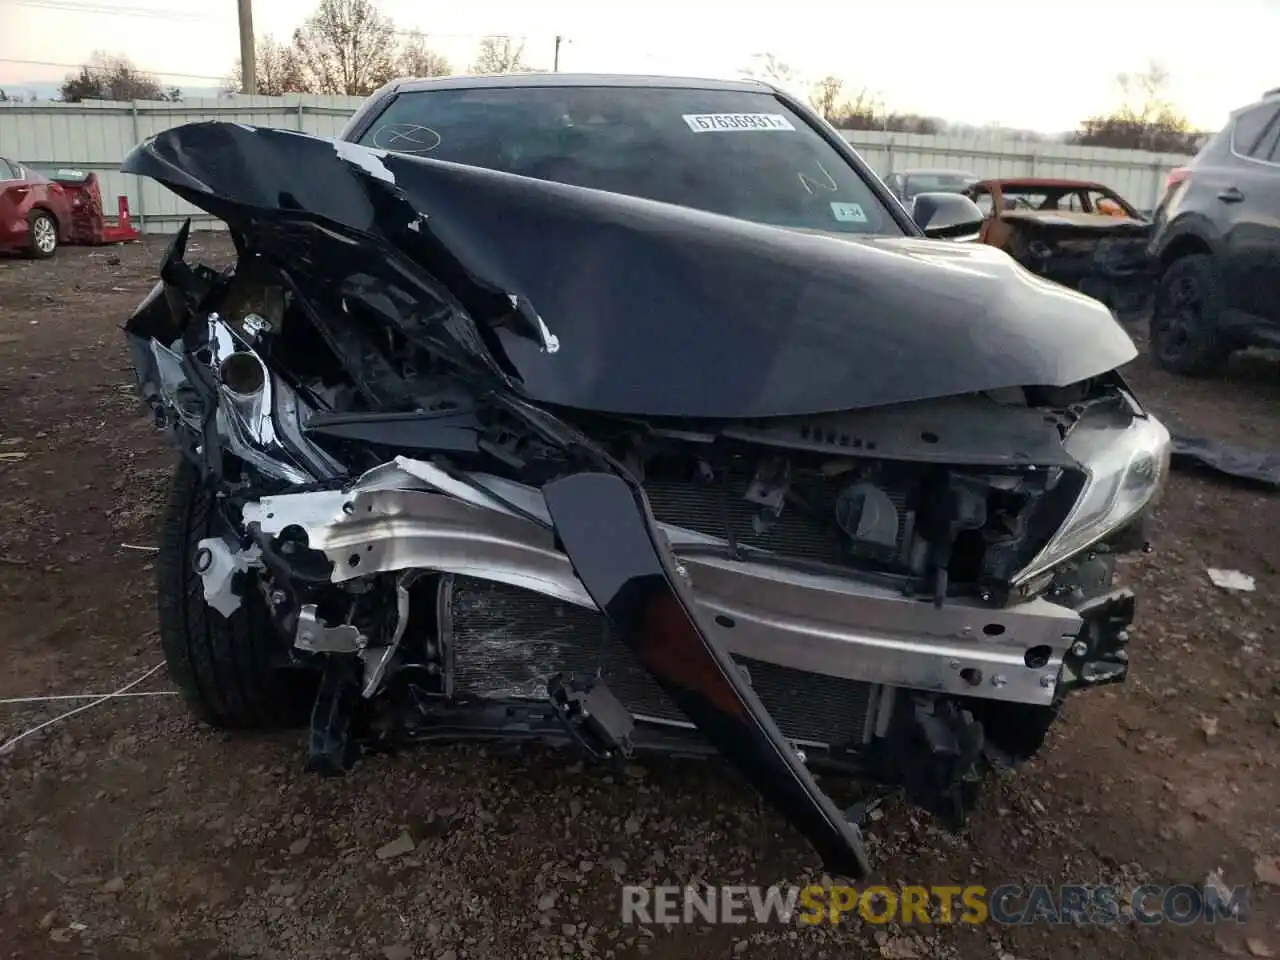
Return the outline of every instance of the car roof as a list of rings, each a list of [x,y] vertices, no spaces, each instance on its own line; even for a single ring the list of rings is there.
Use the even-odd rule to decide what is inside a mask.
[[[1258,99],[1242,106],[1236,108],[1229,113],[1227,126],[1229,126],[1242,114],[1264,105],[1277,105],[1280,101],[1280,88],[1276,88],[1267,91]]]
[[[912,168],[895,172],[905,176],[928,174],[942,174],[966,177],[977,179],[976,175],[970,171],[951,168]]]
[[[974,185],[989,185],[994,184],[1003,187],[1056,188],[1082,188],[1097,189],[1112,193],[1112,189],[1103,184],[1097,182],[1064,178],[1045,178],[1021,177],[1019,178],[987,178]]]
[[[599,86],[740,91],[745,92],[773,92],[774,88],[766,83],[754,80],[732,80],[667,76],[542,72],[489,75],[466,75],[429,78],[403,78],[392,82],[396,92],[411,92],[428,90],[524,87],[552,87]]]

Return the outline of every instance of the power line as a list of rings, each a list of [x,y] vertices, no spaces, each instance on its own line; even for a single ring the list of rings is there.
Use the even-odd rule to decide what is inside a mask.
[[[227,22],[229,18],[204,14],[169,11],[161,8],[130,6],[110,6],[90,0],[8,0],[14,5],[41,9],[118,15],[171,20],[196,20],[210,22]],[[488,38],[527,41],[529,36],[498,32],[494,33],[476,32],[446,32],[409,28],[397,28],[392,31],[395,35],[432,37],[456,39],[483,39]]]
[[[526,35],[515,35],[503,33],[448,33],[429,30],[396,28],[391,31],[397,35],[419,36],[425,39],[440,38],[465,39],[489,39],[526,41],[530,38]]]
[[[78,70],[88,65],[84,63],[71,63],[0,58],[0,63],[6,63],[27,66],[38,66]],[[209,80],[225,82],[226,76],[217,76],[193,74],[146,69],[138,67],[139,71],[161,77]]]
[[[106,14],[159,19],[197,21],[227,23],[228,18],[204,14],[170,11],[159,8],[130,6],[109,6],[89,0],[8,0],[12,5],[61,11]],[[395,28],[391,32],[398,36],[450,39],[490,39],[529,42],[529,35],[498,32],[444,32],[414,28]]]
[[[61,11],[96,13],[159,19],[182,20],[192,20],[223,23],[228,22],[228,18],[192,13],[169,11],[158,8],[126,6],[107,6],[101,3],[87,2],[83,0],[9,0],[13,5]],[[500,32],[444,32],[414,28],[395,28],[390,32],[399,36],[451,39],[494,39],[526,42],[530,39],[528,35],[519,35]]]
[[[108,6],[101,3],[87,2],[80,0],[9,0],[13,5],[41,9],[66,12],[118,15],[123,16],[181,21],[226,22],[226,18],[204,14],[169,11],[160,8],[129,6]]]

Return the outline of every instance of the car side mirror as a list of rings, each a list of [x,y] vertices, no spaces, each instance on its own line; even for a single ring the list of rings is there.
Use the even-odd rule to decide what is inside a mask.
[[[912,202],[911,211],[913,219],[928,237],[938,239],[975,240],[984,217],[980,208],[969,198],[960,194],[936,192],[917,194]]]

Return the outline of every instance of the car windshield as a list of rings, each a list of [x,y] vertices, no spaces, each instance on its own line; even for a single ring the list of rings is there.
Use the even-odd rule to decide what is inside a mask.
[[[360,144],[569,184],[652,199],[773,225],[843,233],[901,235],[905,232],[855,169],[816,129],[772,95],[747,91],[630,87],[515,86],[411,91],[398,95],[360,137]]]

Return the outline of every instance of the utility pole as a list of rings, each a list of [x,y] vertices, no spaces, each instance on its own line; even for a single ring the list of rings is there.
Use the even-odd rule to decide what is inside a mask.
[[[241,66],[242,64],[242,92],[246,95],[257,95],[255,52],[255,44],[252,11],[252,0],[238,0]]]
[[[553,72],[558,72],[559,66],[559,58],[562,39],[561,35],[556,35],[555,38],[553,68]]]

